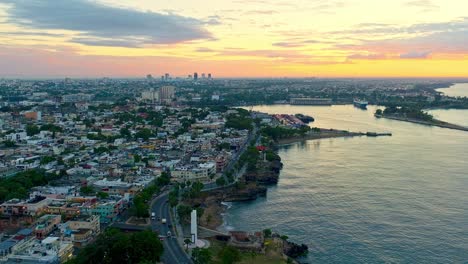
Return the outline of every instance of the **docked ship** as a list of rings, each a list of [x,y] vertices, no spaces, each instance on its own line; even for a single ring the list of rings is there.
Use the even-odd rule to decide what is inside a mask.
[[[367,109],[368,102],[363,100],[358,99],[354,99],[354,106],[358,107],[362,109]]]

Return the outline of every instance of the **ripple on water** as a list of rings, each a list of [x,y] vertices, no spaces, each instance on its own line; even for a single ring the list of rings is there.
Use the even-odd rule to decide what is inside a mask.
[[[266,197],[247,203],[233,203],[225,218],[229,226],[240,230],[255,231],[269,228],[287,235],[294,241],[309,245],[311,254],[304,260],[311,263],[468,263],[468,164],[465,159],[468,154],[468,133],[459,131],[429,127],[383,119],[375,119],[372,115],[375,109],[372,105],[366,113],[351,106],[315,107],[270,106],[257,109],[262,111],[293,114],[299,112],[313,116],[318,120],[312,126],[329,127],[359,131],[393,131],[395,136],[383,138],[368,138],[326,139],[310,141],[281,147],[279,152],[284,164],[278,185],[270,188]]]

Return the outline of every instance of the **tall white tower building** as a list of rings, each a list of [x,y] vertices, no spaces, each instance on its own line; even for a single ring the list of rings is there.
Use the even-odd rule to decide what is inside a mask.
[[[192,243],[196,243],[198,239],[197,224],[197,211],[195,210],[193,210],[191,214],[191,229]]]

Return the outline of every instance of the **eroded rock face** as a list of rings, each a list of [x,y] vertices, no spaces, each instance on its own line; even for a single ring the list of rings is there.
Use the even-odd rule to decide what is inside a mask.
[[[261,196],[266,195],[267,189],[266,187],[257,185],[258,184],[250,184],[245,187],[245,188],[233,190],[227,193],[223,200],[227,202],[242,201],[248,201],[257,199],[258,196]]]
[[[269,162],[262,162],[264,161],[258,162],[256,171],[249,173],[245,175],[245,182],[253,182],[257,183],[261,185],[266,185],[277,184],[279,179],[279,175],[283,165],[279,159]]]
[[[286,241],[283,249],[284,254],[292,258],[296,258],[304,256],[308,254],[308,246],[304,244],[301,244],[301,245],[288,241]]]

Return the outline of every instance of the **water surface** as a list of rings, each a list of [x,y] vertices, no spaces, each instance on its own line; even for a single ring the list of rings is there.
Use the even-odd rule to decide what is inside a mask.
[[[294,241],[309,245],[311,254],[304,260],[310,263],[468,263],[468,133],[460,131],[414,124],[391,120],[373,118],[374,106],[365,111],[349,106],[316,107],[312,106],[258,106],[253,109],[270,113],[302,113],[311,115],[317,120],[312,126],[360,131],[393,131],[394,137],[369,138],[365,137],[315,140],[283,146],[279,151],[284,163],[278,185],[269,188],[267,197],[248,203],[234,203],[225,216],[226,228],[254,231],[269,227],[276,231],[287,235]],[[454,115],[468,115],[468,112],[453,112]]]
[[[458,83],[446,88],[435,89],[438,91],[443,93],[448,96],[455,97],[468,97],[468,83]]]

